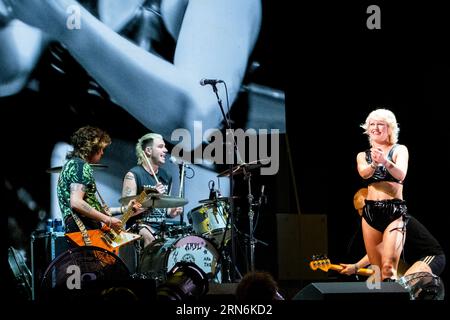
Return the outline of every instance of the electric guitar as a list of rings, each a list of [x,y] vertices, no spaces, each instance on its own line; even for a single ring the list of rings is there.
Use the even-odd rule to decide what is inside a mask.
[[[103,225],[101,229],[89,230],[83,230],[86,232],[74,232],[65,234],[70,240],[79,246],[96,246],[107,250],[117,255],[120,247],[139,238],[142,236],[122,230],[118,232],[111,228],[105,225]],[[154,191],[150,189],[144,189],[139,196],[134,199],[141,204],[147,200],[150,193]],[[125,213],[121,216],[122,226],[124,226],[133,213],[133,207],[129,206]]]
[[[312,260],[309,264],[311,269],[315,271],[319,269],[327,273],[329,269],[339,272],[344,269],[344,267],[340,265],[332,264],[330,263],[330,259],[323,255],[313,255]],[[359,268],[356,273],[359,275],[368,276],[372,276],[370,275],[374,274],[374,270],[365,268]]]

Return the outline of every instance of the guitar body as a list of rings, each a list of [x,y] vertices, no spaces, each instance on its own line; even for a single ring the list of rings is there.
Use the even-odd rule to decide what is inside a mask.
[[[81,232],[76,232],[64,234],[67,237],[78,246],[85,246],[87,245],[99,247],[106,250],[118,255],[119,248],[124,245],[128,243],[136,240],[142,237],[139,235],[123,231],[119,233],[114,232],[111,228],[107,231],[100,229],[94,230],[87,230],[91,243],[86,244],[84,240]]]
[[[120,247],[126,244],[141,238],[141,236],[133,233],[127,232],[122,230],[118,232],[111,228],[105,225],[103,225],[101,229],[90,230],[86,230],[87,234],[84,238],[82,232],[67,233],[64,235],[78,246],[95,246],[111,252],[117,255]],[[152,189],[145,189],[134,199],[141,204],[146,200],[148,195],[155,191]],[[133,213],[133,207],[130,205],[126,212],[122,216],[121,221],[123,226],[124,226]]]

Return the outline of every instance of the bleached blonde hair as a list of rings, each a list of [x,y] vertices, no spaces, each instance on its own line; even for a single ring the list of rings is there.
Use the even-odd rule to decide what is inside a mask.
[[[145,161],[143,153],[146,147],[151,146],[149,147],[153,146],[153,143],[155,139],[160,138],[158,139],[163,139],[162,135],[155,133],[148,133],[138,139],[138,141],[136,145],[136,150],[137,164],[140,165]]]
[[[369,142],[372,146],[372,141],[371,141],[368,129],[369,129],[369,124],[370,120],[379,120],[384,121],[388,124],[388,128],[389,144],[395,144],[398,142],[398,138],[400,129],[395,116],[393,112],[387,109],[376,109],[369,114],[364,123],[360,125],[364,130],[364,134],[367,134],[369,137]]]

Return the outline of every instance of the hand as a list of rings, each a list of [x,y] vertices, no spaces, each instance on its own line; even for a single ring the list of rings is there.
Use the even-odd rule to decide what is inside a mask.
[[[132,201],[131,199],[129,203],[128,204],[128,208],[132,207],[132,212],[131,216],[135,216],[140,214],[145,211],[145,207],[144,209],[141,204],[134,199]]]
[[[105,225],[119,232],[122,228],[122,221],[119,219],[113,217],[107,216],[104,222]]]
[[[378,166],[378,164],[382,164],[385,165],[387,160],[384,155],[384,153],[382,149],[378,148],[371,148],[371,155],[372,161],[376,163]]]
[[[344,267],[345,268],[338,272],[342,273],[341,274],[351,275],[356,274],[356,265],[354,264],[347,264],[341,263],[340,265]]]
[[[183,207],[179,207],[175,208],[171,208],[169,211],[169,215],[173,218],[179,215],[183,212]]]
[[[155,188],[158,192],[160,194],[164,194],[166,191],[166,187],[160,182],[158,182],[155,187]]]
[[[2,0],[5,4],[5,6],[11,9],[12,16],[31,26],[38,28],[52,36],[56,37],[61,31],[65,30],[67,20],[71,14],[66,12],[67,8],[71,5],[77,5],[81,7],[76,1],[72,0]]]
[[[12,14],[12,8],[9,7],[4,4],[3,0],[0,0],[0,27],[4,26],[5,25],[13,19]]]

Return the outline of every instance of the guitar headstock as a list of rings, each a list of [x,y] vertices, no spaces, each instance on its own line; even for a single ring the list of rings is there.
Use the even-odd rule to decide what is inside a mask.
[[[315,271],[315,270],[319,269],[326,272],[329,270],[331,264],[329,259],[328,259],[326,255],[313,255],[311,260],[310,263],[310,268]]]

